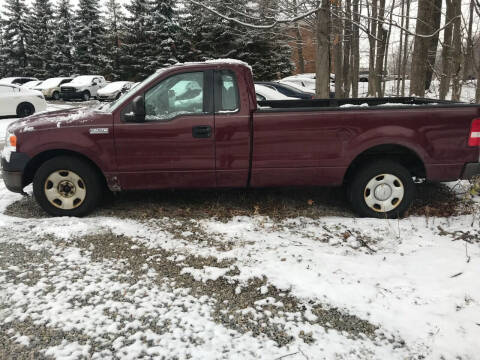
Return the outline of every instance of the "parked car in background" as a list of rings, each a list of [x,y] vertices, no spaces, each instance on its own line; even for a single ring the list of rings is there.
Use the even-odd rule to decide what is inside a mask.
[[[297,76],[292,76],[281,79],[280,82],[285,83],[289,83],[287,84],[294,85],[302,89],[306,89],[314,92],[316,87],[316,82],[315,77],[296,75]]]
[[[125,81],[116,81],[107,84],[106,86],[98,90],[97,95],[97,99],[101,101],[109,101],[117,99],[124,93],[131,89],[134,84],[133,82]]]
[[[25,117],[41,111],[45,111],[47,106],[43,95],[41,92],[22,87],[12,84],[0,84],[0,116],[12,116]]]
[[[38,81],[38,79],[33,77],[6,77],[8,78],[4,78],[0,79],[0,83],[5,84],[9,84],[22,85],[28,82],[33,81]]]
[[[54,78],[50,78],[46,80],[41,84],[34,89],[41,91],[46,98],[50,98],[56,100],[60,100],[60,86],[67,83],[69,83],[74,79],[71,77],[56,77]]]
[[[22,85],[21,86],[25,88],[32,89],[34,89],[42,83],[43,81],[38,80],[35,80],[27,82]]]
[[[312,99],[314,96],[314,92],[308,89],[302,90],[289,84],[278,82],[256,82],[256,84],[263,85],[276,90],[282,94],[288,97],[300,99]]]
[[[65,100],[74,99],[80,99],[84,101],[88,101],[92,97],[96,97],[98,90],[105,86],[106,82],[103,76],[95,75],[84,75],[76,77],[70,82],[66,84],[60,86],[60,97]]]
[[[294,100],[298,98],[295,98],[289,97],[285,95],[284,95],[277,90],[267,86],[260,84],[255,83],[255,89],[256,97],[257,101],[276,100],[290,100],[288,99]]]

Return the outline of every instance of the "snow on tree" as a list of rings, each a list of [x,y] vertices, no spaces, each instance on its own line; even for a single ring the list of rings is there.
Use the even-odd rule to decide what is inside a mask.
[[[118,1],[119,0],[108,0],[106,5],[105,22],[106,35],[105,36],[105,61],[104,74],[108,79],[115,80],[119,80],[121,77],[120,71],[121,55],[122,29],[125,15]]]
[[[146,60],[146,70],[151,73],[155,71],[159,68],[164,67],[177,62],[176,54],[175,41],[178,25],[174,22],[173,17],[174,13],[172,0],[153,0],[150,4],[149,29],[147,33],[147,37],[148,41],[151,46],[147,49]]]
[[[27,43],[30,34],[28,24],[26,20],[29,14],[29,10],[23,0],[6,0],[4,6],[4,16],[1,24],[3,28],[3,48],[0,59],[4,68],[4,72],[6,76],[13,76],[18,74],[19,72],[23,75],[30,75],[31,72],[28,66]]]
[[[102,73],[104,60],[104,28],[101,17],[101,13],[98,0],[79,0],[79,7],[75,13],[74,28],[74,47],[75,45],[74,60],[75,68],[76,72],[84,74],[97,74]]]
[[[55,42],[53,46],[53,70],[56,76],[68,76],[72,75],[74,71],[73,48],[73,16],[71,10],[71,5],[69,0],[60,0],[55,12]]]
[[[56,25],[53,18],[52,6],[49,0],[35,0],[32,5],[32,10],[30,14],[27,18],[29,28],[31,35],[27,42],[28,46],[29,60],[31,70],[34,76],[40,79],[43,79],[55,76],[53,49],[55,42],[55,35],[54,28]]]
[[[184,22],[187,29],[186,33],[192,48],[192,53],[196,60],[203,60],[215,58],[233,58],[245,61],[250,64],[257,79],[268,80],[289,75],[293,67],[291,63],[291,51],[281,35],[270,30],[254,29],[242,26],[237,23],[218,16],[213,13],[194,3],[187,3],[185,12],[192,15],[185,18]],[[246,11],[251,18],[260,18],[264,16],[269,16],[274,9],[273,3],[268,6],[260,6],[263,1],[254,2],[245,0],[236,1],[232,0],[218,1],[207,0],[201,3],[228,17],[234,17]]]
[[[124,28],[125,36],[121,45],[122,60],[120,65],[122,76],[126,79],[137,81],[146,78],[151,72],[146,69],[148,64],[146,57],[151,51],[151,47],[157,44],[150,44],[148,34],[150,30],[150,8],[149,3],[145,0],[133,0],[125,6],[129,14],[125,17]]]

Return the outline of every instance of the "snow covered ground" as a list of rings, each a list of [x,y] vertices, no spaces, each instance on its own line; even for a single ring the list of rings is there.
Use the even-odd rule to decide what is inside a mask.
[[[200,194],[190,197],[188,192],[135,194],[118,198],[87,218],[48,218],[40,211],[32,199],[8,192],[0,180],[0,358],[113,359],[136,359],[142,356],[172,359],[477,359],[480,351],[480,231],[479,202],[464,201],[467,183],[451,184],[460,200],[454,201],[459,210],[451,214],[451,196],[434,187],[425,188],[442,200],[426,200],[427,205],[402,220],[360,219],[351,214],[341,198],[341,191],[319,190],[311,195],[307,190],[249,194],[237,192],[241,202],[250,197],[255,199],[241,206],[225,197],[225,192]],[[304,203],[300,210],[291,203],[296,201]]]

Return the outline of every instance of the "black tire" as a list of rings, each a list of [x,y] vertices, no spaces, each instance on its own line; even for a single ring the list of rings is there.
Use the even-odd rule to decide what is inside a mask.
[[[364,217],[385,218],[394,218],[402,216],[408,209],[411,205],[415,196],[415,185],[413,181],[411,173],[403,166],[395,161],[387,160],[378,160],[360,166],[358,170],[350,176],[347,194],[353,209],[360,215]],[[377,199],[376,188],[370,197],[372,184],[379,183],[384,175],[392,175],[397,178],[392,185],[388,185],[387,192],[390,191],[391,196],[385,200],[388,206],[394,206],[394,208],[388,211],[383,211],[381,205],[383,202]],[[403,190],[403,196],[401,199],[392,194],[392,188]],[[367,204],[368,197],[370,204],[375,203],[372,207]]]
[[[59,156],[49,160],[42,164],[35,174],[33,181],[33,190],[36,201],[48,214],[55,216],[71,216],[80,217],[88,214],[95,208],[101,199],[103,192],[103,188],[101,178],[97,170],[84,160],[76,157],[68,156]],[[84,199],[77,207],[69,209],[63,209],[56,206],[51,203],[46,194],[47,184],[48,177],[58,171],[63,172],[71,172],[77,175],[81,178],[85,194]]]
[[[90,92],[87,90],[83,92],[82,96],[82,100],[85,101],[89,101],[91,97]]]
[[[54,91],[52,95],[52,99],[55,100],[59,100],[60,98],[60,93],[58,91]]]
[[[35,109],[33,105],[31,103],[25,102],[20,104],[17,107],[16,113],[18,117],[22,117],[21,118],[29,116],[35,113]]]

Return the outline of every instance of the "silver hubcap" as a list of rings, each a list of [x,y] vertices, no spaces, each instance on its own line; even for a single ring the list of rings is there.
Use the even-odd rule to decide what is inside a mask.
[[[394,210],[402,202],[405,192],[403,183],[399,178],[391,174],[381,174],[372,178],[367,184],[364,191],[364,198],[368,207],[377,212],[388,212]]]
[[[46,198],[54,206],[61,209],[69,210],[77,208],[84,202],[86,195],[86,187],[85,183],[81,177],[75,173],[69,170],[58,170],[49,175],[45,182],[44,190]]]

